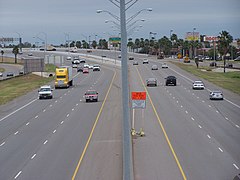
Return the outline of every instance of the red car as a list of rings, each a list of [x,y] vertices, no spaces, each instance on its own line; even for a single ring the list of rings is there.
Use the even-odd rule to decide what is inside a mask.
[[[89,73],[89,69],[87,68],[83,68],[83,73]]]

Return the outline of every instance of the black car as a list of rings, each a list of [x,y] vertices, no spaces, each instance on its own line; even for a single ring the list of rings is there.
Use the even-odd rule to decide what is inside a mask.
[[[84,67],[82,66],[78,66],[77,68],[77,72],[82,72]]]
[[[166,81],[165,85],[167,85],[165,86],[172,85],[176,86],[177,82],[176,84],[176,79],[178,79],[174,76],[168,76],[166,79],[165,77]]]
[[[211,62],[210,64],[210,68],[211,67],[217,66],[217,63],[215,62]]]
[[[14,75],[14,73],[13,72],[9,72],[5,75],[8,77],[13,77]]]

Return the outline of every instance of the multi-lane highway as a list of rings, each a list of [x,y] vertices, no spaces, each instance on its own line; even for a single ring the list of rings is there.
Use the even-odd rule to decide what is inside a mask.
[[[91,179],[118,180],[122,179],[122,146],[121,83],[120,68],[112,63],[105,63],[101,65],[101,71],[84,74],[74,72],[74,86],[68,89],[58,89],[53,92],[54,98],[49,100],[37,100],[37,91],[29,94],[1,107],[0,118],[0,163],[0,179]],[[142,127],[145,133],[145,137],[133,136],[133,158],[134,176],[136,180],[178,179],[215,180],[233,179],[236,174],[240,172],[240,119],[240,97],[228,91],[223,90],[225,97],[224,101],[209,101],[209,90],[220,88],[204,80],[206,90],[192,90],[192,82],[198,78],[181,70],[166,60],[159,61],[154,58],[149,58],[149,64],[142,64],[143,59],[147,56],[133,55],[140,65],[132,65],[133,61],[129,61],[129,83],[130,91],[147,91],[146,109],[136,109],[134,113],[134,127],[138,132]],[[85,103],[83,95],[87,89],[96,89],[99,93],[99,103]],[[177,76],[177,86],[165,86],[165,78],[169,75]],[[156,77],[158,82],[158,87],[146,87],[146,79]],[[167,62],[169,68],[164,70],[160,67],[163,62]],[[113,59],[117,53],[113,51],[106,55]],[[159,69],[154,71],[150,69],[153,64],[158,65]],[[133,110],[131,109],[131,121],[133,122]],[[102,62],[100,57],[99,64]]]

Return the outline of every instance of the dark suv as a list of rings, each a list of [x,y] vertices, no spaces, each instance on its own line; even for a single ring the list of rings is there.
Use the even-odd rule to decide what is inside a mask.
[[[166,86],[171,85],[172,85],[176,86],[177,82],[176,84],[176,79],[178,79],[174,76],[167,76],[169,77],[165,78],[166,80],[166,84],[165,82]]]

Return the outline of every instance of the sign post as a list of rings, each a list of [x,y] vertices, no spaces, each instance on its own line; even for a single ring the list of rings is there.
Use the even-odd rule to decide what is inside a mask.
[[[135,135],[144,136],[145,134],[142,127],[141,129],[140,127],[140,131],[138,132],[136,131],[134,126],[135,124],[135,109],[142,109],[142,119],[144,118],[143,115],[143,110],[146,109],[146,92],[132,92],[132,104],[133,114],[132,129],[131,128],[132,135]],[[142,121],[144,121],[143,119]]]

